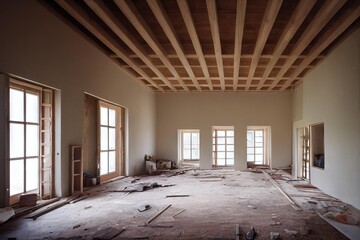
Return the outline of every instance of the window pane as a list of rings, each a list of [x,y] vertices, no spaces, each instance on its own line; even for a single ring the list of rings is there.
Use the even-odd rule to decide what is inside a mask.
[[[113,109],[109,109],[109,126],[114,126],[115,128],[116,124],[116,111]]]
[[[225,151],[225,146],[227,145],[218,145],[217,147],[217,151]]]
[[[263,142],[263,137],[255,137],[255,142],[259,142],[257,143],[262,142]]]
[[[24,157],[24,125],[22,124],[10,123],[10,158]]]
[[[218,160],[220,158],[225,158],[225,152],[217,152],[217,156]]]
[[[234,165],[234,159],[227,159],[227,165]]]
[[[254,154],[254,148],[247,148],[247,154]]]
[[[227,145],[227,151],[234,151],[234,145]]]
[[[108,108],[102,107],[100,107],[100,124],[103,125],[108,125]]]
[[[255,131],[255,136],[261,136],[262,138],[263,134],[263,131]]]
[[[11,161],[10,162],[10,196],[20,193],[23,193],[24,191],[24,160],[13,160]]]
[[[39,123],[39,96],[35,94],[31,93],[26,93],[26,122]]]
[[[191,142],[191,134],[189,133],[183,133],[183,143],[186,144],[190,144]]]
[[[226,154],[226,158],[230,159],[234,158],[234,152],[227,152]]]
[[[109,154],[109,172],[114,172],[116,169],[116,158],[115,151],[110,151]]]
[[[199,134],[197,133],[192,133],[192,144],[199,144]]]
[[[225,131],[219,131],[219,129],[217,132],[217,136],[220,137],[225,137]]]
[[[234,144],[234,138],[232,137],[228,137],[227,140],[227,144]]]
[[[262,154],[263,152],[263,148],[255,148],[255,153],[258,154]]]
[[[193,150],[192,153],[192,159],[199,159],[199,150]]]
[[[217,138],[217,144],[225,144],[225,138]]]
[[[101,144],[101,150],[108,150],[108,128],[106,127],[101,127],[100,140],[101,138],[100,142],[101,140],[100,146]]]
[[[109,128],[109,150],[115,150],[116,146],[116,135],[115,128]]]
[[[255,163],[260,164],[264,163],[263,162],[263,155],[255,155]]]
[[[225,159],[217,159],[217,165],[220,166],[225,166]]]
[[[263,147],[263,143],[261,142],[257,143],[255,143],[255,147]]]
[[[254,155],[252,155],[248,154],[247,157],[247,161],[249,161],[253,162],[255,158],[254,159]]]
[[[234,131],[232,130],[227,130],[227,136],[234,136]]]
[[[190,159],[190,155],[191,153],[190,149],[184,149],[183,154],[183,158],[186,159]]]
[[[10,94],[9,92],[10,102],[10,120],[13,121],[24,121],[24,93],[25,92],[10,88]]]
[[[38,156],[39,152],[39,126],[35,125],[27,125],[26,128],[26,156]]]
[[[101,152],[100,155],[100,175],[103,175],[108,173],[108,152]]]
[[[254,146],[254,135],[253,131],[248,131],[247,134],[247,146],[250,147]]]
[[[38,158],[32,158],[26,160],[26,191],[28,191],[38,189],[39,180],[38,163]]]

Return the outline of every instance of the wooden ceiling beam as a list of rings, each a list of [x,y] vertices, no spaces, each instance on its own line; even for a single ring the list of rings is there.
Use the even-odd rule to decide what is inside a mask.
[[[192,56],[198,59],[202,70],[211,91],[212,90],[213,90],[212,84],[210,80],[210,76],[202,49],[195,27],[193,19],[188,5],[187,0],[177,0],[177,3],[184,21],[191,40],[196,53],[197,54]],[[188,57],[187,54],[186,57]]]
[[[139,43],[117,19],[114,15],[106,6],[103,1],[85,0],[85,2],[112,31],[138,56],[165,84],[167,86],[175,92],[177,91],[176,89],[168,80],[151,61],[144,53],[145,51],[141,48]]]
[[[309,0],[305,1],[300,1],[294,12],[291,17],[285,29],[279,39],[275,47],[273,55],[269,63],[257,88],[257,90],[260,90],[264,83],[267,78],[275,66],[284,50],[288,45],[298,29],[316,2],[316,0]]]
[[[274,0],[270,1],[267,1],[267,6],[262,21],[256,43],[254,51],[254,55],[251,61],[251,64],[248,76],[247,85],[246,90],[248,90],[251,84],[252,79],[254,75],[255,71],[263,50],[271,30],[279,11],[282,4],[282,0]]]
[[[281,89],[281,91],[285,91],[292,83],[298,75],[302,73],[302,72],[311,62],[334,41],[360,17],[360,3],[355,8],[351,8],[346,12],[342,15],[340,19],[336,21],[336,23],[324,33],[312,48],[308,56],[292,74],[285,84]]]
[[[325,2],[314,18],[314,20],[310,23],[305,31],[301,36],[294,48],[290,56],[286,61],[286,62],[277,75],[277,78],[269,89],[268,91],[272,90],[281,80],[290,67],[296,60],[298,57],[306,48],[317,35],[323,28],[346,2],[346,0],[339,0],[335,1],[331,1]]]
[[[77,7],[73,1],[55,0],[58,5],[62,8],[77,21],[90,32],[100,41],[131,67],[140,75],[141,75],[143,79],[147,81],[153,86],[160,91],[164,93],[164,89],[157,84],[139,67],[137,65],[134,61],[127,56],[128,55],[124,49],[102,29],[97,25],[95,25],[93,20],[89,18],[89,17],[81,8]],[[142,85],[147,86],[142,81],[141,82]]]
[[[218,68],[218,73],[220,77],[221,86],[222,90],[225,90],[224,74],[223,63],[221,45],[219,28],[218,19],[217,13],[216,2],[215,0],[206,0],[206,1],[208,12],[210,27],[213,41],[216,60]]]
[[[241,57],[242,43],[244,27],[245,20],[246,8],[247,0],[238,0],[237,3],[236,17],[235,36],[234,58],[234,66],[233,64],[234,72],[233,74],[234,80],[233,90],[235,91],[237,90],[239,71]]]
[[[166,55],[165,51],[161,48],[161,44],[158,41],[156,37],[146,22],[131,1],[119,0],[114,0],[114,1],[128,19],[155,53],[159,56],[160,60],[168,67],[168,69],[177,80],[187,93],[189,90],[188,88],[170,62]]]
[[[171,23],[169,18],[160,0],[147,0],[147,2],[154,15],[157,19],[159,23],[169,40],[176,52],[187,73],[193,82],[197,89],[201,92],[202,90],[197,81],[194,73],[184,53],[184,51],[181,45],[178,37],[172,24]]]

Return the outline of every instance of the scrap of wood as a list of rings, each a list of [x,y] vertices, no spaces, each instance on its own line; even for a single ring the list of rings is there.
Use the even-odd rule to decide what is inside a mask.
[[[66,201],[62,201],[62,202],[57,203],[44,209],[39,209],[41,210],[30,214],[28,217],[29,218],[33,218],[31,219],[35,220],[39,217],[47,213],[52,211],[65,205],[69,202]]]
[[[158,228],[171,228],[174,226],[170,225],[157,225],[145,224],[143,225],[139,225],[139,227],[143,227]]]
[[[295,209],[293,210],[300,211],[301,211],[301,209],[292,199],[288,194],[283,191],[276,181],[272,179],[270,175],[268,174],[263,170],[261,170],[264,174],[277,189],[288,199],[291,204],[291,206]]]
[[[186,210],[184,209],[182,210],[181,210],[172,216],[174,217],[180,214]]]
[[[198,181],[201,182],[211,182],[218,181],[222,181],[223,178],[205,178]]]
[[[68,203],[73,204],[80,201],[85,199],[89,197],[89,195],[86,195],[76,198],[75,199],[70,201],[70,202]]]
[[[19,217],[31,212],[35,211],[36,210],[46,206],[60,200],[60,198],[55,198],[51,199],[32,207],[28,207],[20,208],[15,210],[15,217]]]
[[[170,207],[171,207],[171,204],[165,207],[161,210],[155,215],[146,222],[148,224],[149,224],[161,214],[165,211]]]
[[[187,195],[180,194],[176,195],[166,195],[166,197],[188,197],[191,195]]]

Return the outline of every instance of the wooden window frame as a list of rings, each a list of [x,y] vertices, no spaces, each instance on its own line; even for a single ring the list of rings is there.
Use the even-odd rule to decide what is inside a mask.
[[[213,130],[213,166],[220,167],[230,167],[234,166],[235,162],[235,132],[233,127],[214,127]],[[218,164],[218,160],[217,153],[219,152],[218,149],[219,145],[217,139],[218,141],[219,136],[218,135],[218,131],[225,131],[225,136],[222,136],[220,137],[225,139],[225,143],[220,145],[224,145],[225,147],[225,151],[219,151],[225,153],[225,159],[224,157],[225,163],[224,165],[220,165]],[[232,158],[228,158],[227,155],[228,152],[233,152],[234,157]],[[233,151],[228,151],[227,148],[228,145],[233,145]],[[228,143],[228,138],[233,138],[233,143]],[[233,132],[232,136],[228,136],[228,131],[232,131]],[[228,163],[228,159],[229,160],[232,159],[234,163],[230,164]]]
[[[193,162],[201,160],[200,159],[200,130],[196,129],[190,130],[192,129],[186,129],[184,130],[179,130],[180,132],[180,160],[183,161],[189,161]],[[190,133],[190,159],[185,159],[184,156],[184,134],[186,133]],[[196,133],[197,135],[198,133],[198,137],[199,143],[197,149],[199,151],[198,158],[192,158],[193,151],[196,149],[193,145],[194,145],[192,142],[192,135]]]

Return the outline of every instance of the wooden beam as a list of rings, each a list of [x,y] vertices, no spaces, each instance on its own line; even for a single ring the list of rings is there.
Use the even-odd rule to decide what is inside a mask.
[[[292,74],[285,84],[281,89],[281,91],[285,91],[292,83],[299,74],[301,74],[304,69],[320,54],[348,28],[354,22],[360,17],[360,3],[355,8],[351,8],[343,14],[339,20],[337,20],[335,24],[324,33],[312,48],[308,56]]]
[[[188,87],[186,86],[181,78],[166,56],[165,51],[161,48],[161,44],[160,44],[148,25],[131,1],[119,0],[114,0],[114,1],[128,19],[155,53],[159,56],[160,60],[167,66],[169,70],[176,79],[178,81],[185,91],[189,91]]]
[[[194,48],[196,53],[197,54],[192,56],[195,56],[193,57],[198,59],[202,70],[207,82],[210,89],[211,90],[213,90],[212,84],[210,78],[210,76],[202,49],[195,27],[193,19],[188,5],[187,0],[177,0],[178,5],[184,21],[190,37]],[[187,54],[186,57],[190,57]]]
[[[85,0],[85,2],[112,31],[131,49],[134,53],[138,55],[141,60],[164,82],[167,86],[175,92],[177,92],[176,88],[172,85],[169,81],[159,70],[144,53],[145,52],[140,46],[138,42],[128,31],[117,19],[113,14],[106,6],[103,1]]]
[[[216,1],[214,0],[206,0],[207,7],[208,11],[209,20],[212,36],[217,65],[218,69],[218,73],[220,78],[221,86],[222,90],[225,90],[225,85],[224,74],[223,63],[221,45],[219,27],[217,13],[216,5]]]
[[[301,36],[284,65],[281,69],[277,75],[276,79],[272,85],[268,90],[269,91],[273,89],[277,85],[288,70],[298,57],[323,28],[331,19],[344,4],[347,0],[339,0],[337,1],[331,1],[325,2],[314,18],[314,21],[311,22],[305,31]]]
[[[55,0],[58,5],[60,6],[69,14],[81,24],[111,50],[120,58],[136,71],[140,75],[153,86],[164,93],[164,89],[157,84],[140,68],[137,65],[132,59],[128,57],[126,51],[113,39],[104,31],[90,19],[86,13],[80,8],[75,6],[73,2],[68,3],[67,1],[61,0]],[[141,83],[146,86],[142,81]]]
[[[235,37],[234,58],[234,63],[233,67],[234,75],[233,73],[234,81],[233,90],[236,91],[237,89],[239,73],[240,62],[241,58],[241,51],[244,27],[247,0],[238,0],[237,3],[236,20],[235,33]]]
[[[275,21],[279,11],[282,4],[282,0],[273,0],[271,1],[267,1],[267,6],[262,21],[256,43],[254,51],[254,55],[251,61],[251,64],[248,76],[247,84],[246,89],[247,90],[249,89],[258,63],[265,45],[273,25]]]
[[[258,85],[257,90],[260,90],[266,80],[275,66],[281,55],[290,42],[293,37],[300,26],[316,2],[316,0],[309,0],[305,1],[300,1],[289,21],[285,29],[279,39],[275,47],[273,55],[265,71],[261,80]]]
[[[196,88],[200,91],[202,91],[197,81],[194,73],[184,53],[184,51],[181,45],[178,37],[162,4],[159,0],[147,0],[147,2],[152,11],[154,15],[157,19],[159,23],[169,40],[176,52],[182,64],[192,81]]]

